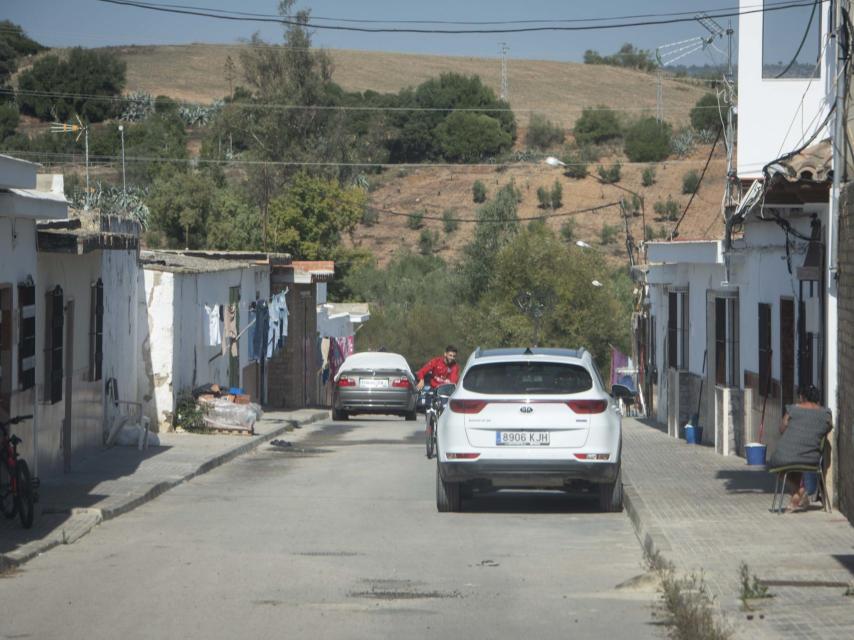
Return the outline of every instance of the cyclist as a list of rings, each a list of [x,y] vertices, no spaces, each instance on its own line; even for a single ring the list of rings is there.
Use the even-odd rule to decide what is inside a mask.
[[[418,380],[417,388],[419,391],[424,387],[426,374],[430,374],[430,385],[433,389],[444,384],[457,384],[459,377],[459,365],[456,361],[458,351],[456,347],[452,345],[448,345],[445,350],[443,355],[433,358],[417,371],[416,376]]]

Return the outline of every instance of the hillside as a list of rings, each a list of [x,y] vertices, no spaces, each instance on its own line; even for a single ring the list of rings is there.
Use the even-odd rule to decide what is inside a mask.
[[[656,81],[655,75],[619,68],[553,61],[508,60],[508,79],[510,103],[523,127],[531,112],[538,112],[567,128],[571,127],[583,107],[604,105],[631,115],[656,112]],[[240,45],[216,45],[194,44],[167,46],[130,46],[111,49],[128,65],[128,91],[144,91],[153,95],[164,94],[182,100],[194,102],[209,102],[227,95],[230,88],[225,73],[226,58],[230,55],[239,68]],[[347,91],[396,92],[405,87],[416,85],[445,71],[478,76],[499,94],[500,70],[498,58],[448,57],[348,50],[328,50],[334,64],[333,79]],[[665,118],[677,127],[687,124],[689,111],[704,92],[703,84],[665,78],[662,82]]]

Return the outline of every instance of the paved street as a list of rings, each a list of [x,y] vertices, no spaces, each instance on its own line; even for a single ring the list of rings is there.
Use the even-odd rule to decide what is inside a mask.
[[[343,423],[320,422],[294,434],[292,446],[265,445],[118,518],[103,524],[74,544],[55,548],[0,580],[3,617],[0,638],[231,638],[375,638],[379,637],[558,638],[576,637],[651,638],[664,635],[649,613],[654,591],[614,590],[614,586],[644,571],[641,552],[630,522],[624,514],[598,514],[594,500],[560,494],[496,494],[466,502],[464,514],[437,514],[434,497],[435,467],[423,457],[421,423],[381,418]]]

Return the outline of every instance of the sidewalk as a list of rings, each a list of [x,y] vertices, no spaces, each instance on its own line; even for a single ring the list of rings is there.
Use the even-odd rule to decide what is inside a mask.
[[[623,461],[626,509],[647,552],[658,552],[681,572],[703,570],[706,582],[738,638],[854,638],[854,597],[845,597],[846,585],[854,579],[854,529],[843,515],[835,511],[827,515],[817,503],[806,512],[780,515],[769,512],[774,480],[763,468],[747,466],[743,458],[718,456],[710,447],[689,445],[635,419],[624,418]],[[744,612],[740,600],[739,566],[743,561],[762,581],[774,581],[769,590],[775,597],[754,602],[754,612]]]
[[[256,448],[266,442],[304,425],[327,418],[329,414],[326,410],[307,409],[291,412],[268,412],[255,426],[256,435],[211,435],[184,433],[159,433],[160,446],[141,451],[134,447],[115,447],[101,451],[75,465],[72,473],[43,481],[39,493],[35,523],[30,530],[22,530],[19,519],[9,520],[0,517],[0,572],[23,563],[57,545],[70,544],[86,534],[101,522],[125,513],[151,500],[168,490]]]

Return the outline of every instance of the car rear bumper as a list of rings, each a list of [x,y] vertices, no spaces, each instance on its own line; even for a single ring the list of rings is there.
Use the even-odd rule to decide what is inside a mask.
[[[560,480],[567,482],[579,480],[595,483],[613,482],[617,478],[620,468],[620,462],[583,462],[575,460],[540,460],[528,461],[506,460],[473,460],[471,461],[447,461],[439,463],[439,471],[443,480],[450,482],[477,480],[488,480],[500,486],[502,478],[517,484],[519,480],[531,479],[532,484],[536,484],[537,479]]]
[[[387,391],[373,391],[355,390],[346,392],[339,392],[334,399],[333,406],[339,410],[368,413],[369,412],[381,413],[390,412],[410,412],[415,410],[416,397],[414,393]]]

